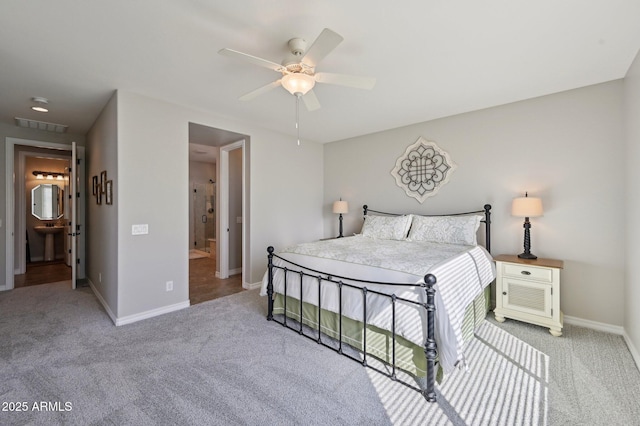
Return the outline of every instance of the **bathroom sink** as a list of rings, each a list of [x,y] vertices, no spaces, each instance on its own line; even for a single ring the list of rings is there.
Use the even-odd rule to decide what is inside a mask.
[[[44,261],[51,261],[55,260],[55,253],[54,236],[55,234],[64,230],[65,226],[44,226],[40,225],[38,226],[34,226],[34,230],[39,233],[43,235],[45,239],[44,256]]]
[[[64,228],[64,226],[35,226],[34,228],[38,233],[45,234],[53,234],[59,232],[61,232]]]

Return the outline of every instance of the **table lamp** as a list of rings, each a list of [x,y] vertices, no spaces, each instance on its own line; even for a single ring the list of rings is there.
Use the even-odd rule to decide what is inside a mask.
[[[528,197],[528,193],[525,193],[525,197],[514,198],[512,205],[512,215],[518,217],[525,217],[524,226],[524,252],[518,255],[519,258],[526,259],[538,259],[535,255],[530,252],[530,232],[531,224],[529,220],[530,217],[537,217],[542,216],[543,212],[542,203],[540,198],[532,197]]]
[[[340,200],[333,203],[333,214],[339,214],[339,234],[338,238],[343,238],[343,214],[348,214],[348,205],[347,201],[343,201],[340,197]]]

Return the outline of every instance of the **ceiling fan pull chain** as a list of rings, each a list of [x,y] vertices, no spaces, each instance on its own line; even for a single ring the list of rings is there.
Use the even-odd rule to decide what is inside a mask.
[[[300,136],[299,117],[299,103],[301,95],[299,93],[297,94],[296,95],[296,119],[297,139],[297,143],[299,147],[300,145]]]

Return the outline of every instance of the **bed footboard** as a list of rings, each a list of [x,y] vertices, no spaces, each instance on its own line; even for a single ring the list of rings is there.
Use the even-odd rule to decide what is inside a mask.
[[[389,294],[376,290],[376,285],[410,286],[416,286],[416,284],[407,284],[376,282],[337,276],[327,273],[310,269],[286,260],[274,254],[274,248],[270,246],[268,250],[268,277],[267,287],[268,307],[267,320],[276,322],[305,336],[330,349],[409,387],[423,394],[427,401],[436,402],[435,385],[435,363],[437,355],[434,324],[435,316],[435,291],[436,277],[428,273],[424,278],[424,283],[420,284],[425,292],[426,302],[422,303],[398,297],[394,294]],[[423,389],[402,379],[397,375],[396,350],[396,302],[401,302],[415,305],[426,312],[426,342],[424,348],[424,352],[426,359],[426,384]],[[321,298],[318,296],[317,323],[317,337],[304,333],[302,313],[303,307],[302,285],[304,277],[310,277],[317,281],[318,295],[322,293],[323,285],[337,286],[339,298],[338,307],[339,329],[337,335],[337,348],[323,341],[321,328],[322,318]],[[375,357],[379,361],[388,367],[389,371],[378,368],[367,361],[368,354],[367,349],[367,298],[369,294],[373,294],[389,298],[392,310],[391,329],[391,362]],[[356,289],[361,292],[363,299],[363,314],[364,324],[362,328],[362,338],[363,346],[362,351],[358,350],[362,355],[362,359],[351,355],[343,349],[343,324],[342,301],[343,288]],[[299,276],[300,288],[299,298],[300,320],[296,328],[287,323],[287,288],[289,284],[287,278],[291,274]],[[282,321],[274,317],[274,270],[282,270],[284,274],[284,313]],[[292,268],[276,265],[273,260],[275,256],[292,266]],[[363,286],[351,284],[357,282]]]

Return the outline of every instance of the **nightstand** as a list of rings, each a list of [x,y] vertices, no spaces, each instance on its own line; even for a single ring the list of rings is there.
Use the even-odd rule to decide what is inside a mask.
[[[552,335],[557,337],[562,335],[563,321],[563,314],[560,310],[560,271],[563,267],[563,261],[559,260],[539,258],[534,260],[519,258],[515,255],[499,255],[494,258],[497,270],[496,285],[496,306],[494,313],[497,321],[504,322],[505,318],[509,318],[547,327]]]

